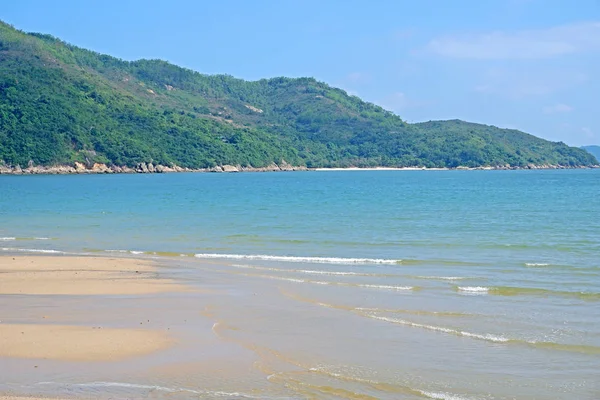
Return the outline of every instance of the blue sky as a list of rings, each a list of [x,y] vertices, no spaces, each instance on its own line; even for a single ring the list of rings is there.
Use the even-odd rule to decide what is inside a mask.
[[[205,73],[226,73],[246,79],[280,76],[312,76],[393,111],[409,122],[455,118],[522,130],[549,139],[575,145],[600,144],[600,0],[482,0],[356,1],[319,0],[239,1],[145,0],[61,1],[19,0],[4,2],[0,10],[0,18],[22,30],[49,33],[76,45],[125,59],[158,58]]]

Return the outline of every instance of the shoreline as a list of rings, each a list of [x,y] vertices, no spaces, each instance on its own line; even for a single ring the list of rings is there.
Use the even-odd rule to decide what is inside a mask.
[[[85,165],[76,161],[73,165],[37,166],[31,165],[24,169],[19,166],[12,166],[0,165],[0,175],[71,175],[94,174],[143,174],[166,173],[233,173],[256,172],[281,172],[304,171],[318,172],[331,171],[478,171],[531,170],[554,170],[577,169],[599,169],[600,165],[576,166],[570,166],[547,164],[540,165],[530,164],[526,166],[484,166],[472,167],[460,166],[451,168],[445,167],[389,167],[385,166],[367,167],[327,167],[309,168],[305,166],[294,166],[284,162],[279,165],[274,163],[264,167],[244,167],[240,165],[224,165],[207,168],[194,169],[175,165],[171,166],[155,165],[151,163],[140,163],[136,167],[120,166],[101,164]]]

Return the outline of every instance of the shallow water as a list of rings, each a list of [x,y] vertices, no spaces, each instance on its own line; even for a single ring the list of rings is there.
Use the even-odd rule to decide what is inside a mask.
[[[171,327],[177,316],[197,322],[174,325],[184,344],[145,360],[77,368],[60,364],[25,378],[22,360],[0,360],[0,375],[10,377],[3,388],[26,393],[171,398],[266,398],[596,399],[600,397],[600,176],[599,170],[565,171],[383,171],[244,174],[198,174],[86,176],[0,176],[0,247],[5,254],[25,252],[105,254],[156,258],[165,266],[162,273],[202,287],[219,289],[212,294],[130,299],[132,313],[146,312]],[[123,299],[106,298],[102,303],[81,299],[82,315],[93,304],[99,311],[89,321],[102,317],[116,325],[114,310],[123,306]],[[24,308],[44,299],[23,297]],[[10,316],[0,300],[3,319]]]

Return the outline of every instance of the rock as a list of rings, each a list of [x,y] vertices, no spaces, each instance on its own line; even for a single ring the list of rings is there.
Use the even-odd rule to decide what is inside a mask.
[[[289,164],[284,160],[283,159],[279,166],[279,169],[282,171],[293,171],[293,166]]]
[[[98,173],[109,173],[113,172],[104,164],[96,163],[94,163],[91,169],[91,172]]]
[[[75,162],[74,165],[74,167],[76,171],[76,173],[82,173],[86,172],[86,168],[85,165],[79,162]]]
[[[142,173],[147,173],[149,172],[147,166],[145,162],[140,163],[137,169],[137,172]]]
[[[21,165],[16,165],[16,167],[14,169],[14,173],[17,174],[22,174],[23,171],[22,170],[20,166]]]
[[[222,167],[222,171],[225,172],[239,172],[239,170],[236,166],[228,165],[223,165]]]
[[[218,166],[216,166],[211,168],[210,167],[209,172],[223,172],[223,171],[222,167]]]
[[[149,173],[153,173],[155,172],[155,168],[153,164],[152,163],[148,163],[147,168],[147,169]]]

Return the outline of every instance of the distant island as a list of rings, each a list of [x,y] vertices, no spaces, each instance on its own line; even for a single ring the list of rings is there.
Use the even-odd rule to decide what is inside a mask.
[[[582,148],[594,156],[599,162],[600,164],[600,146],[596,145],[592,145],[588,146],[583,146]]]
[[[599,161],[585,150],[546,140],[518,131],[456,120],[409,124],[393,113],[312,78],[278,78],[246,81],[226,75],[205,75],[158,60],[126,61],[73,46],[49,35],[22,32],[0,21],[0,173],[162,172],[194,170],[225,171],[367,167],[424,168],[570,168],[595,166]]]

